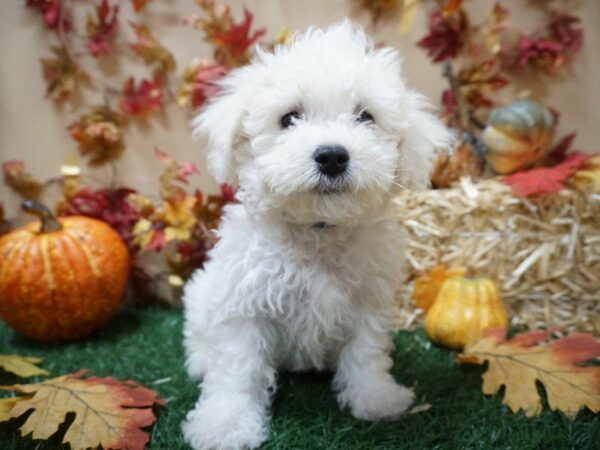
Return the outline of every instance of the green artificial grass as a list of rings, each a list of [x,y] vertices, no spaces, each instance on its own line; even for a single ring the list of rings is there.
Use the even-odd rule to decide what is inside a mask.
[[[421,331],[397,333],[395,340],[396,344],[394,374],[398,381],[415,388],[417,395],[417,404],[432,404],[429,410],[409,415],[392,422],[366,423],[356,420],[346,411],[340,411],[329,387],[331,374],[314,373],[281,375],[274,403],[270,438],[261,449],[337,449],[350,450],[393,449],[600,449],[600,417],[588,411],[582,412],[575,421],[545,409],[540,417],[528,419],[522,413],[514,414],[502,404],[499,397],[486,397],[481,392],[482,367],[458,365],[454,353],[432,346]],[[0,322],[0,353],[40,356],[44,358],[43,366],[55,376],[86,368],[93,375],[133,380],[158,391],[160,396],[167,400],[167,406],[158,411],[158,422],[150,429],[151,439],[148,449],[187,449],[180,432],[180,423],[188,410],[192,408],[198,397],[197,385],[187,378],[184,368],[181,341],[182,316],[180,311],[151,308],[122,311],[108,327],[82,343],[53,347],[38,345],[24,340]],[[67,448],[54,442],[43,442],[17,436],[18,419],[0,425],[0,450],[17,450]],[[28,382],[0,370],[0,385]]]

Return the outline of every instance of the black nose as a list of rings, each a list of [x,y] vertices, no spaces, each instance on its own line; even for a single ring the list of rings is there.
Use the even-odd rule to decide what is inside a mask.
[[[336,177],[342,174],[346,171],[350,157],[348,153],[344,147],[337,145],[324,145],[318,147],[314,153],[313,157],[317,164],[320,172],[332,178]]]

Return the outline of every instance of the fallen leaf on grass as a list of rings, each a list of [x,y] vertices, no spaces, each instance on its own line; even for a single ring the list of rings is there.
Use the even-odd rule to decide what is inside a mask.
[[[152,410],[153,405],[165,403],[157,397],[155,392],[129,381],[120,382],[111,378],[83,377],[84,370],[76,373],[50,379],[40,383],[22,385],[4,386],[0,388],[25,395],[15,398],[15,404],[10,407],[10,401],[5,400],[0,408],[0,421],[18,417],[33,409],[19,430],[23,436],[30,434],[33,439],[47,439],[56,432],[68,413],[75,413],[75,418],[68,427],[62,441],[69,444],[73,450],[82,450],[101,446],[105,449],[142,450],[149,439],[149,435],[142,429],[153,424],[156,418]],[[4,414],[1,408],[11,407]]]
[[[487,332],[481,339],[469,344],[458,358],[463,363],[479,364],[488,363],[488,368],[483,377],[483,393],[488,394],[496,394],[504,385],[505,389],[503,401],[514,413],[522,409],[527,417],[538,416],[542,410],[542,403],[536,385],[538,381],[543,385],[550,409],[561,411],[571,418],[575,417],[580,409],[586,407],[594,412],[600,412],[600,367],[586,366],[581,364],[600,357],[600,343],[590,334],[576,333],[560,338],[556,337],[553,331],[534,331],[517,335],[508,341],[505,337],[506,329],[495,329]]]
[[[411,408],[408,412],[408,414],[416,414],[421,413],[427,411],[432,408],[432,405],[428,403],[423,403],[425,404],[418,405]]]
[[[6,355],[0,354],[0,368],[12,373],[20,377],[29,377],[39,375],[48,375],[47,371],[36,366],[36,364],[40,364],[43,358],[14,355]]]

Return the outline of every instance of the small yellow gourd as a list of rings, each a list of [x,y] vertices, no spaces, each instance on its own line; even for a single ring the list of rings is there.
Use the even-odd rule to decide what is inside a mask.
[[[501,300],[495,283],[490,279],[456,276],[447,279],[442,285],[437,295],[434,303],[428,311],[425,320],[425,331],[429,338],[436,343],[450,348],[459,350],[472,341],[480,336],[484,329],[489,328],[508,327],[508,315],[505,307]]]

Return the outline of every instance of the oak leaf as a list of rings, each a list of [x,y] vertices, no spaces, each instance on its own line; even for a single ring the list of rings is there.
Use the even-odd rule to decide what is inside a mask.
[[[79,372],[51,379],[39,383],[23,385],[4,386],[1,388],[24,395],[18,397],[11,407],[9,401],[0,406],[0,421],[19,417],[28,411],[34,409],[19,429],[23,436],[30,434],[33,439],[47,439],[56,432],[68,413],[74,413],[74,421],[68,426],[62,441],[70,445],[73,450],[82,450],[101,446],[105,449],[141,450],[149,440],[148,434],[141,429],[153,424],[157,420],[151,408],[156,404],[165,404],[157,396],[155,392],[129,381],[121,382],[108,377],[104,378],[93,377],[83,378],[84,372]],[[8,412],[1,412],[9,407]]]
[[[415,306],[426,311],[432,306],[435,300],[441,286],[445,280],[453,276],[462,276],[466,273],[466,268],[455,268],[449,269],[443,265],[438,265],[422,276],[416,279],[414,285],[413,296],[415,300]]]
[[[10,372],[20,377],[29,377],[39,375],[48,375],[47,371],[36,366],[36,364],[42,363],[42,358],[28,356],[12,355],[8,355],[0,354],[0,368],[8,372]]]
[[[557,336],[555,330],[543,331],[533,331],[517,335],[510,340],[506,340],[506,329],[496,329],[487,331],[482,338],[468,345],[459,357],[460,362],[479,364],[488,363],[488,367],[483,376],[483,393],[488,394],[496,394],[504,385],[505,389],[503,401],[514,413],[522,409],[527,417],[538,416],[542,410],[542,403],[537,388],[537,382],[541,383],[544,388],[549,406],[553,410],[561,411],[571,418],[575,417],[580,409],[586,407],[594,412],[600,412],[600,368],[582,364],[600,357],[600,343],[591,334],[575,333],[562,337]]]

